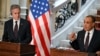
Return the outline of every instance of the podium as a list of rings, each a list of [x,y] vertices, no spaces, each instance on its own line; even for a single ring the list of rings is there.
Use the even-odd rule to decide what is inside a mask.
[[[33,45],[22,44],[18,43],[4,42],[0,42],[0,56],[34,56],[35,54],[35,46]]]
[[[53,48],[50,49],[51,55],[52,56],[96,56],[96,54],[92,53],[80,52],[73,50],[65,50]],[[98,54],[97,56],[99,56]]]
[[[60,50],[53,48],[55,49],[51,49],[51,56],[89,56],[87,55],[89,54],[80,52],[69,50],[64,50],[60,49]]]

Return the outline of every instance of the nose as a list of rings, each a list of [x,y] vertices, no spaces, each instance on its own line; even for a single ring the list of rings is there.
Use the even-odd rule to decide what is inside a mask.
[[[18,17],[21,15],[18,13],[15,15]]]

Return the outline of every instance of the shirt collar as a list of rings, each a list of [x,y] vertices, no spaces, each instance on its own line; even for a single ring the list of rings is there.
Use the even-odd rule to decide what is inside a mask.
[[[18,20],[13,19],[13,22],[17,21],[18,23],[20,20],[21,19]]]

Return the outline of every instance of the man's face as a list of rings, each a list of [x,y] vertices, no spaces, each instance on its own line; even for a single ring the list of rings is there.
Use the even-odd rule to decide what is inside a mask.
[[[96,24],[92,21],[91,17],[86,17],[84,21],[84,30],[86,31],[90,31],[93,27],[94,29],[94,24]]]
[[[18,20],[20,17],[20,10],[17,8],[16,8],[12,10],[12,15],[13,19]]]

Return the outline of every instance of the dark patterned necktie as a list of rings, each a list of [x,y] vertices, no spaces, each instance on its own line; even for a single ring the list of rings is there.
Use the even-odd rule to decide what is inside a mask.
[[[85,50],[87,51],[88,46],[89,42],[89,33],[90,35],[89,31],[88,34],[86,38],[86,40],[84,46]]]
[[[14,33],[15,37],[17,37],[18,29],[17,21],[15,21]]]

